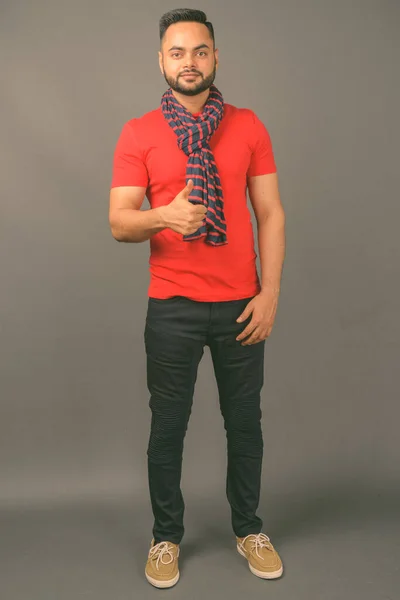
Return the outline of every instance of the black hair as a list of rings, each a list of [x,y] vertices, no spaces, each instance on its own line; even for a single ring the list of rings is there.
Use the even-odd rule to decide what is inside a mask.
[[[174,9],[164,14],[161,18],[159,23],[160,33],[160,41],[162,42],[166,31],[170,25],[180,22],[197,22],[206,25],[209,31],[215,48],[215,39],[213,26],[211,22],[207,21],[207,15],[202,11],[193,9],[184,8],[180,9]]]

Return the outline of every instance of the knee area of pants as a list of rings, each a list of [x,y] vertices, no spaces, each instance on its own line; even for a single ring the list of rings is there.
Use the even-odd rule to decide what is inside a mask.
[[[147,455],[151,462],[161,464],[168,463],[172,460],[182,455],[183,451],[183,439],[176,439],[168,440],[151,437],[148,444]]]
[[[151,432],[150,439],[155,438],[162,440],[163,443],[167,445],[183,438],[186,434],[188,423],[188,419],[181,415],[169,417],[165,415],[153,415],[151,422]]]
[[[183,395],[153,393],[150,395],[149,406],[153,414],[164,416],[168,418],[180,417],[186,417],[191,410],[192,401]]]
[[[151,424],[151,428],[148,446],[148,454],[155,460],[162,459],[169,456],[175,456],[181,453],[183,449],[183,444],[187,429],[187,418],[183,415],[175,415],[157,414],[153,413]]]
[[[224,424],[226,429],[244,431],[253,431],[261,427],[261,423],[262,413],[260,407],[255,407],[252,409],[245,410],[241,409],[234,411],[231,410],[223,412]]]
[[[259,423],[254,426],[246,428],[240,427],[226,427],[226,434],[229,451],[230,450],[242,452],[243,450],[250,449],[260,453],[263,449],[264,444],[261,426]]]

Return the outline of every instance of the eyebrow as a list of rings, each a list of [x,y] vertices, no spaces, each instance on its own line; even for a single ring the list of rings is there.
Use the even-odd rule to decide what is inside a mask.
[[[193,48],[194,51],[204,48],[210,49],[208,45],[204,43],[205,44],[201,44]],[[173,50],[177,50],[184,51],[185,49],[186,48],[176,46],[172,46],[168,51],[169,52]]]

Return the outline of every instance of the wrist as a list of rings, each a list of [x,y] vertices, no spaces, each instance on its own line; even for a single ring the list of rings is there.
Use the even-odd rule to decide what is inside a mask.
[[[260,293],[272,292],[276,294],[279,294],[280,292],[280,286],[275,284],[275,285],[271,283],[266,283],[262,285],[261,284],[261,288]]]
[[[159,224],[159,226],[163,228],[167,228],[169,226],[167,206],[161,206],[155,209],[157,213]]]

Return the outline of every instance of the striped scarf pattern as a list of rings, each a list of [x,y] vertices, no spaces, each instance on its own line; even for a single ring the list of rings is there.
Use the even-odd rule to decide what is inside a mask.
[[[161,105],[162,112],[164,117],[177,136],[177,145],[188,157],[186,172],[186,183],[192,178],[194,186],[188,200],[194,204],[204,204],[207,208],[205,223],[195,233],[182,236],[184,241],[191,241],[205,237],[205,242],[213,246],[219,246],[227,243],[226,224],[224,213],[223,192],[220,179],[212,150],[209,145],[209,140],[220,124],[224,113],[224,101],[221,93],[215,86],[211,85],[208,99],[200,116],[196,118],[176,100],[170,87],[162,96]]]

